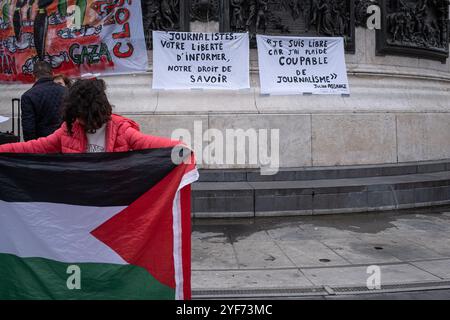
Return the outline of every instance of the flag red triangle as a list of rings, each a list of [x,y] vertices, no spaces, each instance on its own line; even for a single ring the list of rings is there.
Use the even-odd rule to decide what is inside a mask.
[[[161,181],[129,206],[93,231],[93,235],[115,251],[128,263],[145,268],[153,277],[163,284],[175,289],[175,277],[173,251],[173,201],[182,178],[186,171],[186,165],[181,165],[176,168]],[[190,244],[190,235],[183,234],[183,240]],[[190,260],[183,258],[183,262],[190,264]],[[184,275],[188,274],[185,270],[187,266],[184,266]]]

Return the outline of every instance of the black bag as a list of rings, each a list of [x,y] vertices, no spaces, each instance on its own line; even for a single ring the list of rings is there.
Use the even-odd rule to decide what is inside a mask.
[[[20,135],[20,121],[21,117],[20,110],[20,99],[12,99],[12,119],[11,117],[12,125],[12,130],[5,133],[4,132],[0,132],[0,145],[3,144],[19,142],[21,138]],[[17,106],[18,113],[17,124],[17,136],[15,133],[15,110],[16,104]]]

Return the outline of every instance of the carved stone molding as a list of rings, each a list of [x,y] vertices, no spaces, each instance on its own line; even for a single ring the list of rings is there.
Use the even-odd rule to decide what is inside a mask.
[[[142,0],[141,4],[143,16],[143,24],[147,47],[151,50],[152,34],[152,30],[169,31],[190,31],[190,21],[197,21],[205,22],[212,21],[219,21],[221,13],[222,0]]]
[[[344,36],[347,51],[353,52],[355,47],[354,29],[355,24],[354,13],[354,0],[222,0],[225,14],[222,18],[222,23],[223,31],[242,32],[248,31],[253,36],[257,33],[279,35],[332,36]]]
[[[176,31],[190,31],[190,21],[219,21],[221,32],[250,32],[252,47],[256,47],[255,34],[314,36],[343,36],[345,40],[346,50],[351,53],[355,51],[355,25],[365,27],[368,16],[367,7],[374,4],[381,6],[382,22],[382,29],[377,31],[377,54],[381,55],[388,54],[407,55],[444,61],[449,56],[450,24],[448,17],[449,7],[449,0],[142,0],[144,31],[148,47],[151,48],[151,30]]]
[[[199,21],[204,22],[215,21],[219,21],[220,5],[220,0],[190,0],[191,3],[190,8],[191,11],[190,16],[191,21]]]
[[[445,62],[449,55],[449,0],[380,0],[382,12],[382,29],[377,32],[377,54],[392,54],[413,56],[440,60]]]
[[[356,27],[367,27],[367,20],[370,16],[367,12],[368,7],[372,5],[379,5],[379,1],[377,0],[355,0],[355,23]]]
[[[152,30],[169,31],[188,31],[188,22],[185,14],[186,10],[185,1],[181,0],[142,0],[141,3],[143,20],[144,33],[148,49],[152,47]]]

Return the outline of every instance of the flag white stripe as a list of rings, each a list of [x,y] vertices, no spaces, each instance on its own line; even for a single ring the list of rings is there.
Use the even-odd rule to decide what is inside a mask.
[[[174,199],[172,212],[173,216],[173,233],[174,237],[173,244],[174,242],[173,252],[175,272],[176,294],[176,300],[184,300],[184,279],[183,270],[182,247],[182,215],[180,193],[181,189],[188,185],[193,183],[198,180],[199,176],[198,170],[196,169],[189,172],[184,175],[181,182]]]
[[[177,191],[174,199],[173,206],[173,225],[174,245],[173,252],[175,272],[176,294],[176,300],[183,300],[184,296],[183,287],[184,279],[183,275],[182,252],[182,244],[181,215],[180,192],[181,191]]]
[[[128,264],[116,252],[93,236],[91,232],[127,207],[96,207],[78,206],[63,204],[30,202],[18,203],[11,203],[0,201],[0,253],[11,254],[24,258],[35,257],[48,259],[66,263],[95,263]]]

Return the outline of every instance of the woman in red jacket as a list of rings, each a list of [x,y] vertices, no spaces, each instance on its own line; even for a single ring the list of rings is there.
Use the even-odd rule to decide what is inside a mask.
[[[112,113],[112,108],[105,93],[106,87],[104,80],[94,79],[87,80],[78,80],[71,88],[67,97],[63,116],[64,122],[62,126],[50,136],[26,142],[1,145],[0,152],[27,153],[76,153],[99,152],[125,152],[133,150],[173,147],[181,142],[164,138],[141,134],[138,124],[131,120]]]

